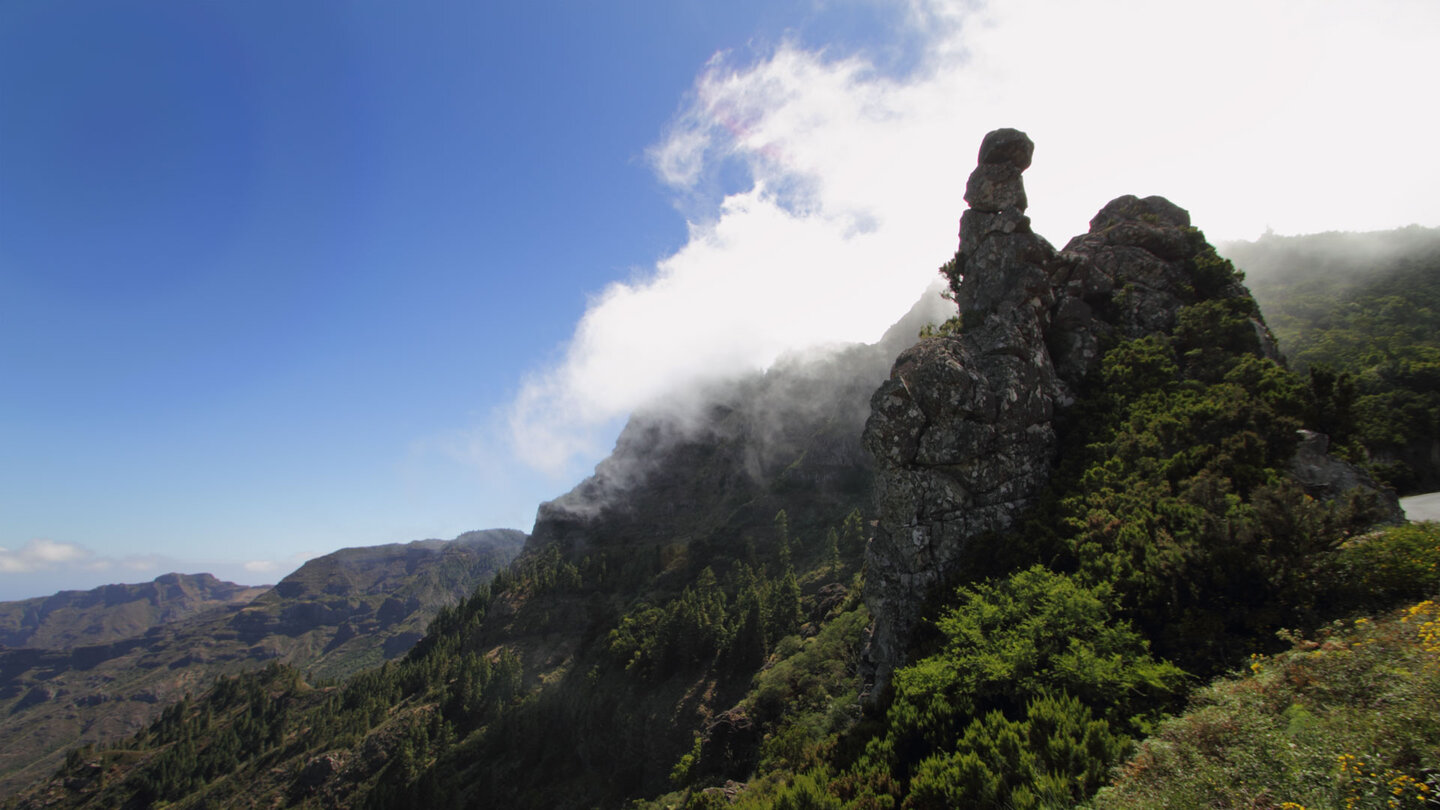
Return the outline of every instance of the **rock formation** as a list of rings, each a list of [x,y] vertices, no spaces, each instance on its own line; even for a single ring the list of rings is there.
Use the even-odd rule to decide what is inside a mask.
[[[868,556],[867,603],[876,621],[866,655],[879,688],[900,661],[928,594],[937,586],[961,577],[977,537],[1011,528],[1051,478],[1056,452],[1055,413],[1075,402],[1075,392],[1113,339],[1172,333],[1180,308],[1208,299],[1241,299],[1252,310],[1256,352],[1278,359],[1275,344],[1243,286],[1227,272],[1214,272],[1217,260],[1185,210],[1160,197],[1121,197],[1109,203],[1091,220],[1089,232],[1070,241],[1060,252],[1031,230],[1021,173],[1030,165],[1034,145],[1023,132],[1005,128],[986,135],[979,150],[979,164],[967,181],[958,253],[944,268],[959,308],[958,333],[925,339],[898,356],[889,379],[875,392],[863,442],[877,460],[876,493],[879,520]]]
[[[1290,473],[1311,497],[1324,500],[1338,499],[1355,489],[1378,491],[1382,487],[1365,471],[1329,454],[1330,439],[1325,434],[1301,429],[1299,443],[1291,460]],[[1378,505],[1381,510],[1380,522],[1396,524],[1405,522],[1405,515],[1397,500],[1389,499]]]
[[[963,334],[924,340],[898,356],[890,377],[874,394],[863,441],[877,460],[876,488],[879,520],[868,556],[867,603],[876,620],[869,653],[882,680],[900,656],[926,593],[954,573],[971,537],[1009,527],[1049,478],[1055,449],[1054,408],[1069,397],[1050,360],[1043,333],[1055,298],[1045,270],[1056,254],[1047,241],[1031,232],[1020,173],[1029,165],[1033,146],[1023,132],[1002,129],[985,137],[980,162],[965,189],[971,207],[961,219],[961,247],[950,270],[959,307]]]

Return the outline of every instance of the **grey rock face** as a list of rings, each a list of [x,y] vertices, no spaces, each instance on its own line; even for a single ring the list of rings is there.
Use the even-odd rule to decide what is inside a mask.
[[[874,394],[863,443],[876,460],[876,495],[879,521],[869,550],[866,601],[875,621],[866,655],[876,694],[900,662],[923,604],[936,587],[966,576],[967,560],[977,560],[979,537],[1011,528],[1049,482],[1056,450],[1055,412],[1074,403],[1074,390],[1098,365],[1102,351],[1112,340],[1173,332],[1180,309],[1206,299],[1249,298],[1249,292],[1229,274],[1212,272],[1214,257],[1186,211],[1163,198],[1124,196],[1109,203],[1092,219],[1089,230],[1058,251],[1030,229],[1021,174],[1030,164],[1034,146],[1023,132],[1007,128],[987,134],[964,196],[971,206],[961,217],[959,250],[946,270],[961,314],[960,334],[925,339],[898,356],[890,376]],[[1337,487],[1349,486],[1322,450],[1303,470],[1324,470]],[[1253,318],[1260,353],[1278,359],[1273,339],[1258,314]]]
[[[987,136],[965,194],[972,207],[962,217],[956,293],[964,324],[963,335],[925,340],[899,355],[889,379],[874,394],[863,441],[877,460],[876,491],[880,517],[868,556],[867,604],[876,619],[868,653],[880,687],[900,657],[927,593],[959,572],[974,537],[1011,526],[1049,478],[1055,449],[1054,409],[1070,398],[1049,357],[1044,335],[1055,300],[1047,269],[1057,255],[1049,243],[1030,231],[1020,171],[1029,164],[1033,146],[1022,132],[1003,129]]]
[[[1027,169],[1031,163],[1034,147],[1033,143],[1024,132],[1010,128],[1002,128],[989,133],[983,138],[978,157],[979,164],[1010,165],[1020,171]]]
[[[1057,299],[1046,338],[1058,374],[1072,386],[1094,369],[1099,360],[1101,343],[1112,337],[1136,338],[1174,330],[1178,310],[1205,298],[1248,298],[1248,291],[1234,279],[1219,283],[1216,289],[1203,289],[1196,276],[1196,259],[1208,247],[1202,233],[1190,227],[1189,213],[1161,197],[1138,198],[1126,195],[1110,202],[1091,220],[1089,233],[1073,238],[1049,266],[1049,280]],[[1279,357],[1268,329],[1257,317],[1254,321],[1262,350],[1272,358]]]
[[[1382,488],[1367,473],[1353,465],[1335,458],[1328,453],[1329,437],[1315,431],[1301,430],[1301,439],[1291,460],[1290,471],[1295,480],[1300,483],[1311,496],[1324,500],[1338,498],[1356,489],[1380,493]],[[1377,507],[1382,511],[1382,522],[1396,524],[1405,522],[1406,514],[1392,493],[1385,493],[1389,496],[1378,498]]]

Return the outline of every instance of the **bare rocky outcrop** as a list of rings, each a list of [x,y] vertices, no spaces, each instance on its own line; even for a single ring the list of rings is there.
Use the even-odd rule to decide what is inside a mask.
[[[957,333],[924,339],[897,357],[890,376],[874,394],[863,442],[877,460],[876,493],[879,520],[868,554],[866,601],[875,621],[866,655],[877,692],[900,662],[925,601],[937,585],[961,578],[978,538],[1009,529],[1034,502],[1051,477],[1056,454],[1055,414],[1073,403],[1078,386],[1097,367],[1104,347],[1118,339],[1173,332],[1180,309],[1206,299],[1240,299],[1253,313],[1256,352],[1278,359],[1274,342],[1242,284],[1226,271],[1184,209],[1160,197],[1121,197],[1107,204],[1091,221],[1089,230],[1058,251],[1031,230],[1021,173],[1031,164],[1033,144],[1023,132],[1003,128],[984,137],[978,165],[967,182],[957,255],[941,270],[949,277],[961,320]]]
[[[1021,174],[1029,166],[1033,146],[1022,132],[1001,129],[988,135],[981,147],[980,164],[967,183],[966,198],[972,207],[962,216],[960,249],[948,270],[959,307],[963,333],[921,341],[898,357],[890,376],[874,394],[863,442],[877,460],[876,491],[879,520],[868,554],[866,602],[876,620],[867,654],[880,685],[900,658],[927,593],[956,572],[972,538],[1010,527],[1049,478],[1055,449],[1054,409],[1069,397],[1050,360],[1043,333],[1055,297],[1046,272],[1057,254],[1047,241],[1031,232]]]
[[[1355,490],[1378,492],[1383,489],[1366,471],[1329,454],[1330,438],[1324,434],[1308,430],[1300,430],[1300,440],[1290,463],[1290,473],[1311,497],[1324,500],[1338,499]],[[1397,499],[1393,497],[1377,498],[1373,505],[1379,522],[1387,524],[1405,523],[1405,514]]]
[[[1114,337],[1136,338],[1173,332],[1179,309],[1205,299],[1249,299],[1249,292],[1234,277],[1214,272],[1219,260],[1211,255],[1203,234],[1191,226],[1189,213],[1162,197],[1139,198],[1128,195],[1112,200],[1091,220],[1089,232],[1071,240],[1050,265],[1049,278],[1056,296],[1045,337],[1058,374],[1072,386],[1096,367],[1103,342]],[[1271,359],[1280,359],[1275,341],[1257,313],[1251,318],[1260,352]]]

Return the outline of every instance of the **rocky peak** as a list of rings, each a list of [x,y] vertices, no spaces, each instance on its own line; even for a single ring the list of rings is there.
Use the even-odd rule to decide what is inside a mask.
[[[1032,318],[1049,306],[1049,289],[1044,268],[1055,252],[1048,242],[1031,231],[1029,218],[1024,215],[1027,200],[1021,175],[1031,162],[1033,144],[1023,132],[1002,128],[987,135],[981,146],[978,165],[966,184],[965,199],[971,207],[960,218],[960,249],[947,272],[967,328],[993,316],[1009,321],[1012,308],[1027,303]]]
[[[877,460],[876,493],[879,520],[869,552],[866,600],[875,621],[867,656],[879,688],[902,657],[925,600],[935,587],[962,577],[978,537],[1009,529],[1033,503],[1052,476],[1056,450],[1055,413],[1075,402],[1075,391],[1099,363],[1103,347],[1118,339],[1173,332],[1180,309],[1207,299],[1236,299],[1235,308],[1251,315],[1258,353],[1278,358],[1273,341],[1248,293],[1190,223],[1189,213],[1163,198],[1124,196],[1109,203],[1092,219],[1089,230],[1058,251],[1030,229],[1022,173],[1031,163],[1033,144],[1023,132],[1003,128],[986,135],[964,194],[969,206],[960,219],[960,244],[954,259],[943,267],[959,309],[960,326],[956,333],[925,339],[899,355],[888,378],[873,395],[863,443]]]
[[[869,653],[881,682],[900,657],[927,592],[954,575],[973,537],[1008,528],[1050,478],[1056,441],[1052,420],[1056,405],[1070,399],[1050,360],[1044,333],[1055,298],[1047,271],[1056,254],[1052,246],[1031,231],[1021,173],[1029,165],[1034,144],[1019,130],[997,130],[986,137],[964,195],[971,206],[961,217],[959,251],[945,270],[960,308],[962,334],[924,340],[899,355],[890,376],[873,395],[863,442],[877,460],[876,491],[879,519],[868,556],[867,603],[876,620]]]
[[[1205,299],[1241,299],[1254,310],[1251,319],[1262,354],[1276,360],[1279,356],[1273,339],[1250,300],[1249,292],[1234,277],[1213,271],[1220,265],[1201,232],[1191,226],[1188,212],[1160,196],[1139,198],[1129,194],[1111,201],[1091,220],[1089,232],[1071,240],[1050,264],[1050,281],[1056,296],[1047,330],[1047,343],[1059,375],[1073,385],[1096,367],[1102,341],[1117,336],[1132,338],[1173,331],[1179,309]]]

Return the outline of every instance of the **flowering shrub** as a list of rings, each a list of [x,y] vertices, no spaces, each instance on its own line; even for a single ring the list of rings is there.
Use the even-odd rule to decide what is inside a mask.
[[[1273,657],[1253,656],[1245,670],[1199,690],[1189,712],[1164,723],[1119,770],[1115,783],[1095,796],[1093,808],[1206,807],[1248,807],[1272,810],[1380,810],[1440,807],[1440,664],[1440,604],[1427,599],[1385,616],[1332,623],[1311,639],[1288,635],[1292,648]]]
[[[1332,569],[1329,578],[1340,591],[1338,595],[1348,603],[1368,608],[1395,604],[1401,600],[1424,598],[1440,589],[1440,523],[1426,522],[1396,527],[1349,540],[1338,549],[1327,567]]]

